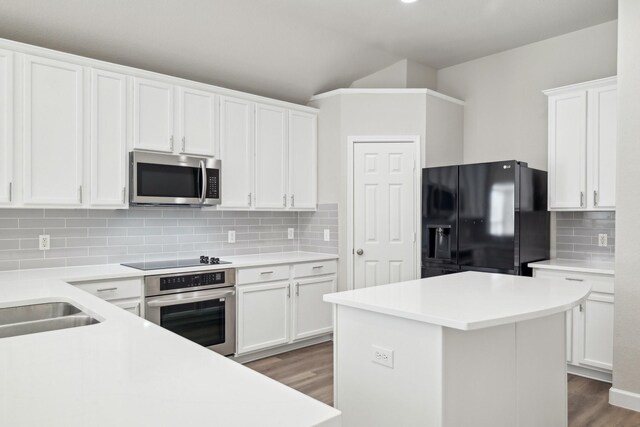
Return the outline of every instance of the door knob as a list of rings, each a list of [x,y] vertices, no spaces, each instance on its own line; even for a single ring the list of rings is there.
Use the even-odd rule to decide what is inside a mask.
[[[363,249],[359,249],[356,251],[357,255],[363,255],[364,252]]]

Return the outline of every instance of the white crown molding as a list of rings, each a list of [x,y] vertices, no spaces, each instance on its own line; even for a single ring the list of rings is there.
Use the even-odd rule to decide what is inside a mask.
[[[425,94],[451,102],[460,105],[464,106],[466,102],[443,94],[430,89],[422,88],[341,88],[312,96],[309,102],[327,98],[339,95],[360,94]]]
[[[546,96],[559,94],[561,93],[574,91],[582,89],[584,90],[598,87],[605,86],[617,83],[617,76],[613,76],[605,78],[590,81],[553,88],[542,91]]]

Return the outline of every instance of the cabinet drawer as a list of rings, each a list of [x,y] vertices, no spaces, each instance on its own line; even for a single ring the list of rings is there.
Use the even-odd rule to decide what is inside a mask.
[[[590,284],[592,288],[591,291],[596,292],[614,294],[614,277],[605,275],[592,274],[566,271],[552,271],[539,269],[535,269],[535,277],[544,278],[560,279],[561,280],[586,282]]]
[[[337,272],[337,265],[336,261],[332,260],[327,261],[309,262],[305,263],[295,264],[293,267],[293,277],[296,278],[304,277],[321,275],[326,274],[333,274]]]
[[[124,279],[122,280],[111,280],[84,282],[75,282],[73,285],[100,298],[108,301],[132,298],[139,298],[142,293],[142,279]]]
[[[239,285],[243,284],[265,282],[279,280],[289,280],[289,265],[280,265],[270,266],[266,266],[242,269],[238,270],[237,275],[237,284]]]

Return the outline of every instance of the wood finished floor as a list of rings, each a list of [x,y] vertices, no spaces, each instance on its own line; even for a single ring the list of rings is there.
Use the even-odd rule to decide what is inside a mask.
[[[332,342],[327,342],[252,362],[245,365],[251,368],[329,405],[333,405],[333,357]],[[608,404],[608,393],[610,384],[577,376],[569,375],[568,384],[569,427],[640,427],[640,413],[623,409]]]

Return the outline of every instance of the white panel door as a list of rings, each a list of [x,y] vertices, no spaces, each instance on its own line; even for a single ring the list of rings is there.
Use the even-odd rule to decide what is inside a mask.
[[[127,81],[126,76],[97,69],[91,69],[91,117],[90,146],[91,184],[90,205],[95,206],[121,208],[126,207],[127,147],[126,134],[127,100],[126,93]]]
[[[178,115],[180,142],[180,153],[213,157],[217,154],[215,145],[217,128],[216,127],[216,105],[217,99],[215,94],[188,88],[180,87],[178,91],[179,106],[178,111]]]
[[[220,119],[221,135],[220,140],[221,176],[221,201],[220,208],[249,209],[253,204],[254,191],[253,187],[254,177],[254,111],[255,104],[247,101],[228,97],[220,97]]]
[[[25,56],[24,69],[24,193],[24,204],[33,204],[57,206],[82,206],[83,146],[83,68],[77,65],[33,56]]]
[[[0,205],[11,203],[13,198],[13,91],[13,53],[9,51],[0,50]]]
[[[614,310],[614,298],[612,294],[591,293],[587,301],[583,305],[583,310],[578,312],[581,316],[580,317],[579,327],[576,332],[580,338],[579,339],[580,347],[578,353],[578,364],[600,368],[601,369],[612,370],[613,354]]]
[[[237,286],[238,317],[237,332],[238,354],[254,351],[279,345],[289,343],[290,305],[290,285],[288,281],[251,285]]]
[[[415,256],[416,252],[415,233],[415,216],[418,209],[415,202],[415,149],[413,143],[354,143],[353,207],[354,217],[354,288],[361,288],[415,279]]]
[[[337,286],[336,275],[330,275],[311,279],[298,280],[294,284],[293,333],[293,340],[306,338],[326,333],[332,332],[333,328],[333,309],[332,305],[324,302],[322,297],[326,294],[336,292]]]
[[[289,116],[289,203],[289,209],[316,209],[317,199],[317,115],[294,111],[290,111]]]
[[[586,170],[587,94],[586,90],[573,93],[553,96],[549,97],[549,171],[548,175],[549,189],[549,208],[554,209],[583,209],[586,205]]]
[[[174,147],[173,134],[174,115],[173,94],[173,86],[165,83],[139,78],[133,78],[133,147],[137,149],[165,152],[173,152]]]
[[[273,210],[286,209],[286,178],[287,174],[286,159],[287,133],[287,114],[285,109],[266,105],[256,104],[255,131],[256,174],[255,181],[255,207]]]
[[[590,136],[591,145],[590,150],[591,160],[590,165],[591,169],[590,174],[592,181],[592,194],[590,194],[589,206],[598,209],[615,209],[616,157],[617,125],[617,92],[616,85],[612,85],[589,90]]]

